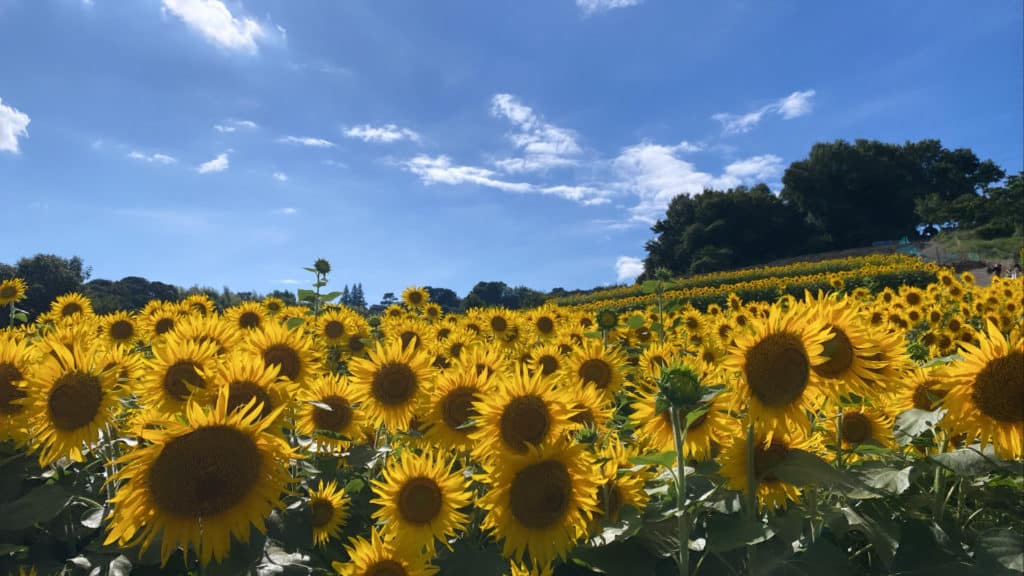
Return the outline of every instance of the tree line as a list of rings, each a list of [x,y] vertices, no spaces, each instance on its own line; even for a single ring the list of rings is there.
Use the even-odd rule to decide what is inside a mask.
[[[676,274],[694,274],[761,264],[777,259],[824,251],[841,250],[906,239],[928,238],[943,230],[970,230],[983,239],[1021,235],[1024,224],[1024,172],[1006,177],[1005,171],[990,160],[980,160],[970,148],[946,149],[939,140],[924,140],[901,145],[861,139],[852,143],[841,140],[813,145],[807,158],[792,163],[784,172],[781,191],[775,195],[765,184],[721,190],[708,189],[694,196],[680,195],[671,200],[665,215],[650,228],[657,236],[646,243],[645,273],[638,280],[646,279],[662,266]]]

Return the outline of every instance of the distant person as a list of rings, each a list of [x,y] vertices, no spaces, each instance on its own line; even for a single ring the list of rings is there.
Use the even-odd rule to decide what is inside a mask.
[[[1011,271],[1011,278],[1014,279],[1018,278],[1021,274],[1021,267],[1019,263],[1015,263]]]
[[[1002,264],[1000,263],[996,263],[992,268],[992,272],[991,272],[993,276],[1001,276],[1002,274]]]

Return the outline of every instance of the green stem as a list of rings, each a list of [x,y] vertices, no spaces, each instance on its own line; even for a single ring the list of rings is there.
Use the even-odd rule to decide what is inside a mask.
[[[841,407],[839,407],[837,416],[836,433],[835,441],[836,445],[836,453],[837,457],[836,461],[838,470],[844,468],[843,456],[842,439],[843,417],[843,411]]]
[[[818,515],[818,491],[816,485],[811,485],[807,491],[807,495],[809,510],[810,540],[812,544],[815,542],[817,534],[816,520]]]
[[[677,464],[677,528],[680,544],[678,564],[680,576],[689,576],[689,551],[688,547],[689,535],[689,521],[685,509],[686,489],[685,463],[683,455],[683,449],[687,428],[681,421],[679,410],[673,406],[669,408],[670,412],[673,431]]]
[[[757,517],[757,493],[758,479],[756,478],[755,461],[755,435],[753,422],[748,427],[746,442],[747,485],[747,501],[748,514],[751,519]]]
[[[13,328],[15,319],[15,310],[14,301],[9,304],[10,309],[9,322],[9,327]]]
[[[945,500],[943,492],[944,488],[944,478],[942,474],[942,468],[937,465],[934,472],[933,485],[933,489],[934,493],[932,515],[935,522],[940,522],[943,516],[943,511]],[[939,452],[945,452],[945,439],[943,436],[939,444]]]

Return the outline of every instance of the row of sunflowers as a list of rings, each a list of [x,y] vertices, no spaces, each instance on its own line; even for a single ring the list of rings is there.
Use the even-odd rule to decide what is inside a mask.
[[[0,282],[0,304],[11,308],[11,324],[0,335],[0,572],[30,574],[344,574],[362,576],[598,574],[1017,573],[1024,568],[1024,340],[1022,330],[1023,281],[996,278],[980,287],[971,276],[938,268],[933,284],[869,290],[831,282],[828,290],[750,302],[733,292],[720,306],[650,306],[631,314],[549,305],[524,312],[493,308],[446,315],[420,287],[406,289],[401,304],[370,320],[343,306],[295,307],[272,298],[219,311],[202,294],[174,302],[151,302],[142,311],[97,315],[81,294],[64,295],[35,322],[17,324],[14,310],[26,287],[16,279]]]
[[[888,267],[895,270],[931,270],[931,268],[919,258],[899,253],[893,254],[873,254],[827,259],[816,261],[802,261],[784,265],[762,266],[701,274],[672,279],[673,289],[679,290],[701,288],[725,288],[730,285],[768,279],[778,282],[786,278],[826,275],[854,271],[867,267]],[[550,303],[565,306],[592,304],[603,301],[611,301],[645,294],[642,285],[625,285],[551,298]]]

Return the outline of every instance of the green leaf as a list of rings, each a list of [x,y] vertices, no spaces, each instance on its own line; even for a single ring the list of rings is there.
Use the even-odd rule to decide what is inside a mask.
[[[20,322],[25,323],[28,321],[28,317],[26,313],[22,311],[18,311],[13,315],[14,319]]]
[[[994,528],[979,535],[974,548],[979,567],[989,574],[997,575],[1006,574],[1019,574],[1024,571],[1024,535],[1014,532],[1008,528]]]
[[[634,576],[640,574],[655,574],[655,568],[657,561],[657,557],[651,554],[644,546],[632,540],[621,542],[616,542],[606,546],[585,548],[579,548],[571,555],[604,574],[614,576]],[[477,572],[474,574],[484,574],[484,572]],[[496,574],[505,572],[492,572]]]
[[[361,491],[365,485],[365,483],[362,479],[358,478],[353,478],[345,485],[344,490],[346,494],[352,494],[357,493]]]
[[[306,289],[297,289],[297,296],[300,301],[312,302],[316,300],[317,296],[316,292],[312,290]]]
[[[303,270],[313,273],[318,273],[318,272],[315,268],[309,267],[303,267]]]
[[[462,538],[453,545],[453,550],[435,562],[440,569],[440,574],[458,576],[475,576],[487,574],[506,574],[509,568],[509,561],[502,557],[499,549],[496,545],[489,542],[484,547],[480,547],[475,538]]]
[[[109,576],[128,576],[131,572],[133,567],[132,564],[127,557],[123,555],[120,555],[109,563],[107,574]]]
[[[333,291],[326,294],[321,294],[321,302],[330,302],[336,299],[342,295],[342,292],[338,291]]]
[[[854,510],[850,507],[843,507],[842,512],[847,528],[862,531],[867,538],[882,561],[888,566],[892,564],[899,540],[888,527],[879,522],[869,515]]]
[[[976,448],[970,447],[931,456],[928,459],[949,470],[957,476],[977,476],[997,470],[1003,470],[1019,474],[1024,474],[1021,464],[1002,461],[996,456],[992,447],[988,445],[983,452]]]
[[[922,410],[914,408],[906,411],[898,415],[895,420],[896,438],[900,445],[904,445],[909,444],[911,439],[927,431],[932,431],[935,425],[942,417],[945,412],[943,408],[933,411]]]
[[[94,529],[99,528],[102,522],[105,512],[104,508],[93,508],[84,512],[80,520],[81,524],[87,528]]]
[[[659,281],[655,280],[647,280],[640,285],[640,289],[642,294],[651,294],[657,292],[659,285]]]
[[[963,574],[967,567],[958,560],[949,537],[936,523],[929,521],[910,519],[901,526],[899,544],[892,565],[893,571],[904,574],[911,573],[934,575],[947,574],[951,576]]]
[[[846,554],[826,538],[819,538],[793,559],[787,562],[783,571],[784,574],[797,574],[809,576],[816,576],[824,574],[831,576],[854,576],[862,572],[849,561]]]
[[[832,487],[839,490],[848,497],[859,499],[878,497],[877,491],[872,490],[854,477],[847,473],[836,469],[814,454],[800,450],[794,449],[788,451],[785,457],[777,464],[771,468],[772,474],[783,482],[797,486],[815,485]]]
[[[770,528],[764,525],[759,521],[752,520],[743,514],[713,514],[707,524],[707,539],[706,546],[709,551],[720,553],[740,548],[749,544],[754,544],[768,540],[774,533]]]
[[[684,425],[687,429],[696,421],[710,411],[711,405],[705,404],[687,412]]]
[[[620,512],[618,522],[604,524],[600,533],[593,537],[587,542],[591,546],[606,546],[614,542],[619,542],[624,541],[632,537],[641,529],[643,524],[639,511],[631,506],[626,506]]]
[[[38,523],[47,521],[57,516],[65,507],[70,500],[72,496],[57,484],[49,484],[37,487],[18,500],[0,505],[0,516],[5,530],[15,531],[28,528]]]
[[[285,324],[288,330],[293,330],[303,325],[305,321],[305,319],[301,317],[297,317],[293,318],[289,318]]]
[[[641,465],[652,465],[663,466],[669,468],[673,468],[676,463],[676,455],[674,451],[667,451],[653,455],[646,455],[634,456],[629,459],[631,463]]]
[[[627,323],[626,323],[629,328],[635,330],[641,328],[645,325],[646,321],[644,317],[640,315],[634,315],[628,319]]]
[[[867,463],[857,469],[857,474],[862,482],[868,486],[895,495],[901,494],[909,488],[911,472],[915,469],[912,465],[902,468],[895,468]]]

